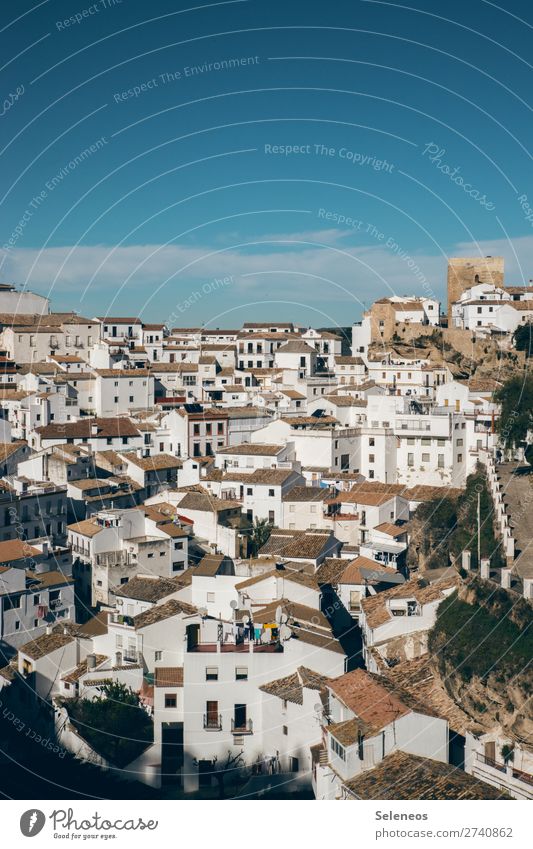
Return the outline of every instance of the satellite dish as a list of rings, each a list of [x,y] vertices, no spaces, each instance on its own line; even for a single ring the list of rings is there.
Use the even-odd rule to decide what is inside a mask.
[[[245,625],[249,623],[250,622],[250,618],[248,615],[244,615],[242,619],[242,620]]]
[[[280,628],[279,634],[280,638],[281,641],[285,641],[291,638],[292,634],[292,633],[291,629],[287,626],[288,625],[282,624]]]
[[[238,602],[235,600],[231,600],[230,603],[230,607],[234,610],[236,610],[238,606]]]
[[[281,625],[283,625],[287,623],[288,619],[288,617],[286,613],[282,612],[279,621]]]
[[[313,708],[315,712],[322,712],[323,708],[323,707],[322,703],[316,703]]]
[[[281,606],[278,605],[275,612],[275,620],[278,624],[279,623],[281,619],[282,613],[283,612]]]

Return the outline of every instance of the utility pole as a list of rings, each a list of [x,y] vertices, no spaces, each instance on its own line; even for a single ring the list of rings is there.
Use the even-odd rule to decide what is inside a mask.
[[[477,544],[478,566],[478,572],[481,568],[481,552],[480,529],[481,524],[480,517],[481,519],[480,506],[480,492],[478,492],[477,497]]]

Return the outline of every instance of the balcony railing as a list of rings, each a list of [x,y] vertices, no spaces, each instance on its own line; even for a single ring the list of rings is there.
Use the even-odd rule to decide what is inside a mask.
[[[231,721],[231,732],[236,735],[251,734],[253,733],[253,723],[252,719],[249,719],[244,722],[244,724],[236,725],[234,717]]]
[[[207,715],[207,714],[203,716],[203,726],[205,730],[214,731],[222,731],[222,715],[215,716]]]
[[[96,565],[101,566],[128,565],[135,562],[135,554],[128,552],[123,549],[120,550],[110,551],[96,555]]]
[[[133,617],[116,613],[112,613],[110,617],[110,622],[113,624],[117,624],[129,627],[133,627]]]

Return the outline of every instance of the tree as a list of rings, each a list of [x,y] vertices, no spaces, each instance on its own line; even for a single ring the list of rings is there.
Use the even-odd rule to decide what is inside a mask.
[[[109,682],[98,687],[101,695],[92,700],[81,698],[64,701],[70,718],[79,733],[97,753],[117,766],[124,766],[137,758],[153,740],[153,724],[147,713],[140,705],[138,694],[123,683]]]
[[[515,349],[519,351],[524,351],[527,358],[533,356],[533,324],[529,322],[518,326],[513,334],[513,338]]]
[[[527,440],[528,431],[533,427],[533,375],[528,374],[522,377],[516,376],[511,378],[494,393],[494,400],[501,405],[501,413],[497,423],[497,429],[502,442],[507,449],[514,449]]]
[[[226,779],[231,778],[233,784],[237,784],[241,774],[241,768],[245,766],[244,753],[244,749],[233,755],[229,749],[225,760],[219,763],[218,754],[212,758],[213,770],[213,776],[217,782],[219,790],[220,799],[225,799],[225,787]],[[198,760],[194,759],[193,763],[198,767]]]
[[[258,552],[266,543],[270,536],[273,526],[267,519],[256,519],[250,530],[249,537],[252,556],[256,557]]]

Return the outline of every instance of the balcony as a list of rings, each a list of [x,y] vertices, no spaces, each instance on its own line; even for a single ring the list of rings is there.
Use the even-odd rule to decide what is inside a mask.
[[[211,731],[222,731],[222,715],[214,716],[204,714],[203,719],[203,724],[204,730]]]
[[[478,752],[473,767],[472,773],[475,777],[504,790],[517,799],[522,800],[526,799],[533,800],[533,776],[515,768],[510,762],[506,764],[496,761]]]
[[[246,653],[250,652],[259,653],[268,653],[283,652],[283,647],[279,642],[275,641],[265,644],[246,641],[240,642],[218,642],[214,642],[198,643],[187,646],[188,653]]]
[[[231,723],[231,730],[232,734],[239,735],[249,735],[253,734],[253,723],[252,719],[245,720],[244,724],[235,725],[235,718],[232,718]]]
[[[110,551],[96,555],[96,565],[99,566],[129,565],[135,562],[135,553],[130,553],[123,549],[120,550]]]
[[[133,627],[133,617],[120,614],[116,613],[111,613],[109,619],[109,623],[121,625],[127,627]]]

